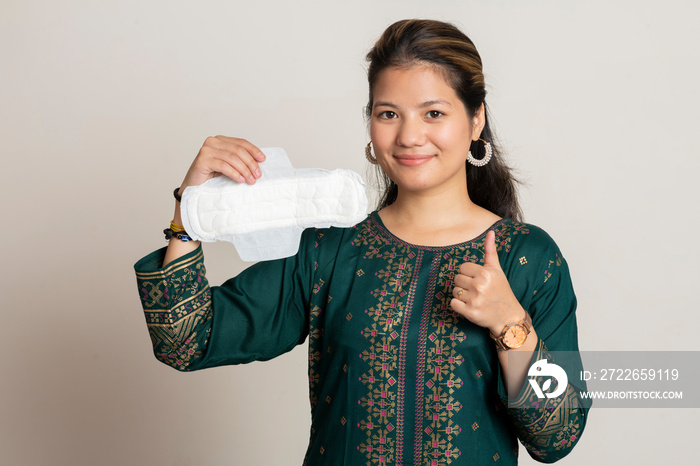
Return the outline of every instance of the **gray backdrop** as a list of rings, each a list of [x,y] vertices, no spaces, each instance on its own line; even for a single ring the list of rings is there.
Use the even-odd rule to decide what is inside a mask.
[[[3,0],[0,4],[0,110],[2,234],[0,241],[2,317],[0,348],[0,463],[10,465],[300,465],[309,436],[305,346],[271,362],[184,375],[155,362],[138,300],[132,266],[137,259],[163,244],[161,232],[173,215],[172,189],[178,185],[206,136],[220,134],[247,138],[261,146],[284,146],[297,167],[347,168],[366,173],[363,148],[368,139],[362,112],[366,99],[364,54],[388,23],[410,16],[454,21],[472,37],[484,58],[493,121],[515,167],[527,184],[522,193],[527,221],[545,228],[558,242],[570,264],[578,297],[581,348],[588,350],[699,350],[696,288],[698,281],[698,153],[694,135],[700,123],[698,23],[700,3],[688,1],[347,1],[267,1]],[[698,410],[594,409],[582,440],[564,464],[654,464],[691,462]],[[210,281],[216,285],[245,267],[228,243],[205,246]],[[522,465],[533,463],[522,450]]]

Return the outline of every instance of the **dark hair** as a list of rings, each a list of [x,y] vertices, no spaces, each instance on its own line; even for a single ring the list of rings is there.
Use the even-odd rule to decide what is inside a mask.
[[[373,90],[379,74],[387,68],[396,67],[408,68],[417,65],[427,65],[435,67],[442,74],[464,104],[469,116],[474,115],[483,103],[485,124],[481,134],[482,139],[491,143],[494,154],[491,161],[483,167],[475,167],[466,161],[468,194],[473,202],[502,217],[509,217],[520,222],[522,215],[518,200],[516,186],[518,182],[504,161],[490,126],[485,98],[486,94],[481,58],[472,41],[453,25],[439,21],[411,19],[399,21],[388,27],[367,55],[368,62],[369,100],[366,110],[367,119],[371,118],[374,97]],[[377,166],[377,175],[382,193],[379,201],[378,210],[396,201],[398,186]],[[484,143],[476,140],[470,148],[475,158],[480,159],[484,154]]]

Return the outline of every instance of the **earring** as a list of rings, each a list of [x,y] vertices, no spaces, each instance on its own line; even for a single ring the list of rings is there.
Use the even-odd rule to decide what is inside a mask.
[[[372,152],[371,141],[370,141],[365,148],[365,155],[367,160],[372,164],[378,164],[377,157],[373,156]]]
[[[467,157],[467,161],[471,164],[477,167],[482,167],[486,165],[490,160],[492,156],[492,147],[490,143],[480,138],[479,140],[484,143],[484,150],[485,156],[481,159],[477,159],[473,157],[471,150],[468,153]]]

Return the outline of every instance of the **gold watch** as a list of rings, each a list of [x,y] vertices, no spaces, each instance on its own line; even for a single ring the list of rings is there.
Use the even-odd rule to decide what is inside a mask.
[[[506,351],[521,347],[525,342],[532,328],[532,322],[528,313],[526,312],[525,317],[520,321],[506,325],[500,336],[491,335],[495,342],[498,351]]]

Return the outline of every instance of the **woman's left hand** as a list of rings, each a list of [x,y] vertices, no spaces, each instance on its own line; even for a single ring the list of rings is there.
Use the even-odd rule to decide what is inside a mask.
[[[451,301],[451,306],[453,310],[475,324],[489,329],[492,335],[500,335],[507,324],[518,322],[524,318],[525,312],[512,291],[507,278],[500,266],[495,241],[495,235],[494,231],[488,231],[485,242],[484,265],[466,262],[459,267],[459,273],[455,275],[453,293],[454,297]]]

